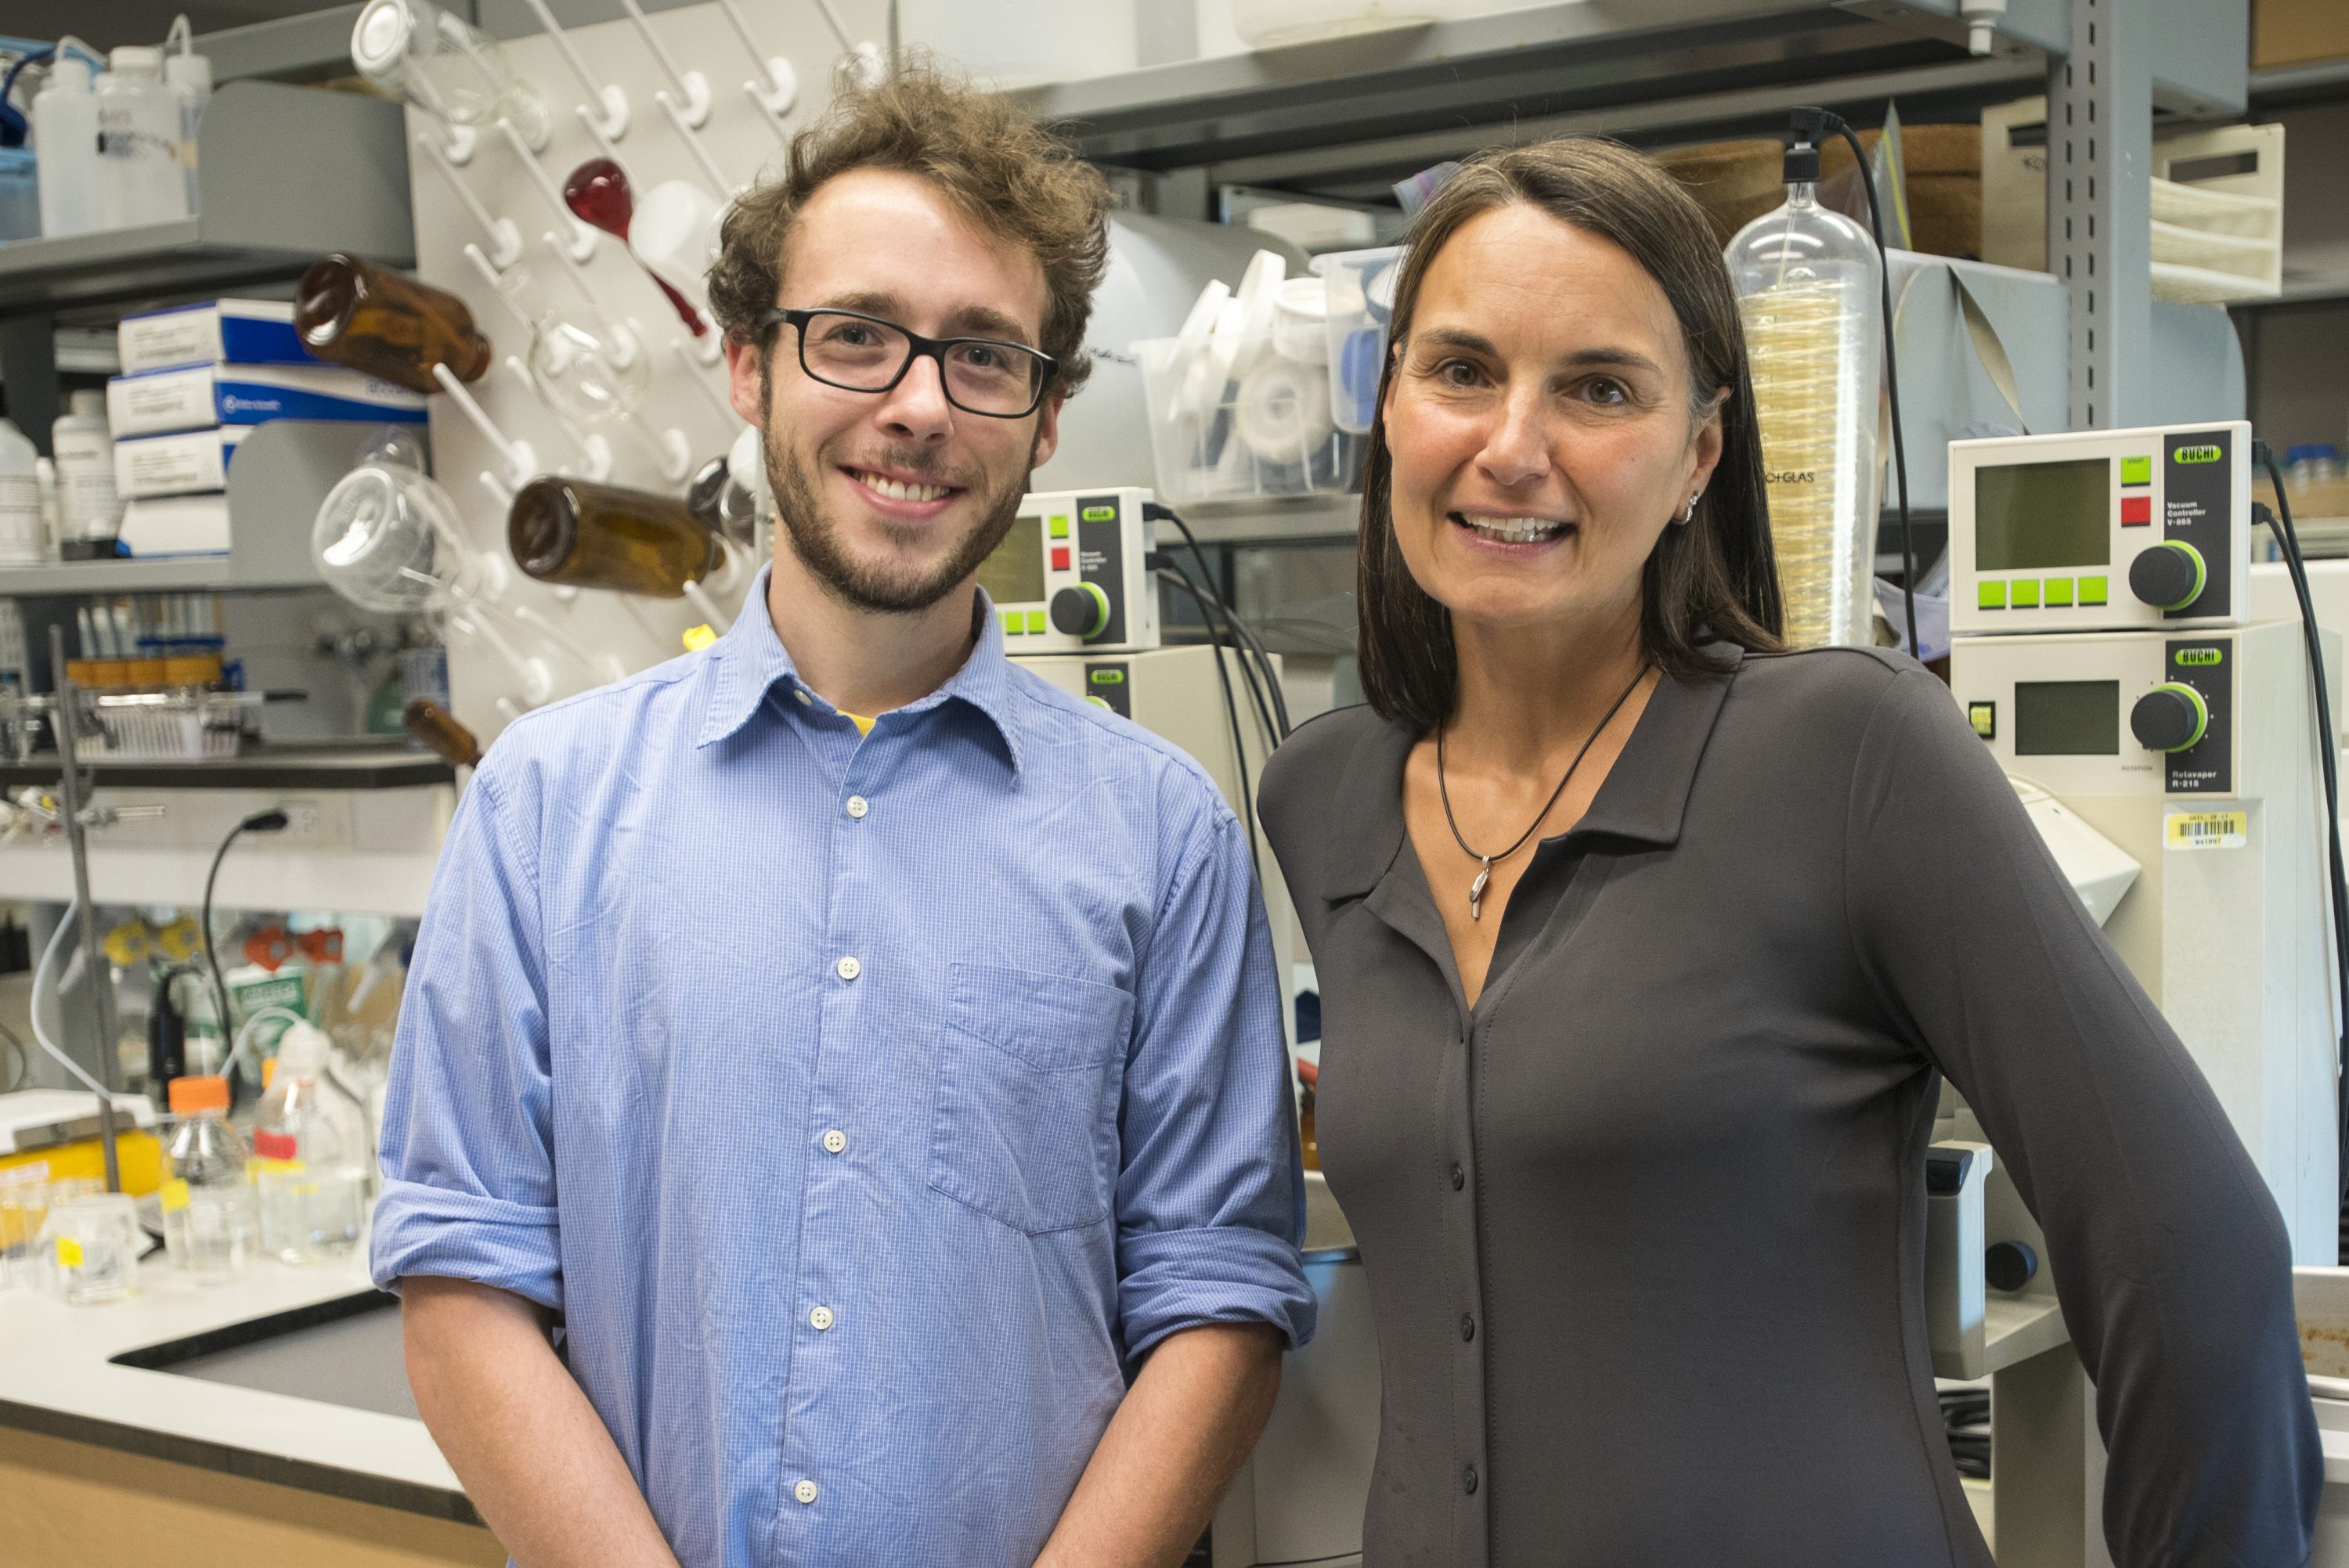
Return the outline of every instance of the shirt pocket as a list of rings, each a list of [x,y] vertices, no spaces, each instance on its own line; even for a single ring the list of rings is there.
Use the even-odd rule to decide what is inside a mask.
[[[1113,985],[995,965],[957,962],[949,970],[949,1004],[943,1037],[928,1181],[932,1189],[1025,1233],[1035,1234],[1093,1224],[1107,1216],[1117,1173],[1116,1110],[1133,1000]]]

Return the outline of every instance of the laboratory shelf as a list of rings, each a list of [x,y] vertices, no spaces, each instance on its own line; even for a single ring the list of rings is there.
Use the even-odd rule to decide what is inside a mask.
[[[1984,61],[1969,56],[1953,0],[1889,0],[1853,5],[1799,0],[1685,0],[1666,15],[1607,0],[1568,0],[1498,14],[1166,65],[1028,89],[1014,96],[1032,112],[1059,125],[1091,159],[1154,170],[1249,160],[1248,175],[1270,182],[1283,176],[1282,161],[1301,153],[1340,151],[1359,166],[1389,143],[1404,160],[1419,154],[1411,139],[1433,135],[1491,140],[1491,129],[1599,109],[1615,118],[1640,106],[1688,105],[1713,97],[1857,77],[1878,96],[1906,72],[1933,71],[1935,86],[1981,88],[1988,97],[2044,77],[2044,50],[2064,43],[2069,18],[2061,0],[2018,0],[2009,10],[1998,54]],[[1694,111],[1702,118],[1735,118],[1734,103]]]
[[[414,263],[402,111],[396,104],[357,95],[262,81],[231,81],[222,85],[207,108],[199,135],[200,215],[165,223],[0,244],[0,315],[179,296],[294,275],[324,253],[347,249],[396,268]]]
[[[172,555],[54,562],[35,566],[0,567],[0,598],[52,598],[140,593],[284,591],[324,588],[310,554],[310,531],[324,495],[351,469],[359,449],[380,427],[335,421],[281,420],[258,426],[239,447],[228,480],[231,550],[222,554]]]
[[[436,756],[409,748],[402,738],[331,743],[259,744],[231,757],[203,759],[122,761],[100,758],[85,759],[81,768],[97,787],[268,790],[373,790],[454,783],[455,769]],[[0,788],[54,786],[60,770],[52,752],[24,762],[0,762]]]

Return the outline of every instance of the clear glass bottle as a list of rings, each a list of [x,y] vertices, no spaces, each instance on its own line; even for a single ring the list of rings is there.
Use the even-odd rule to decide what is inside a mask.
[[[1867,229],[1816,201],[1817,150],[1799,145],[1786,154],[1787,202],[1745,226],[1727,247],[1726,259],[1743,318],[1762,443],[1772,534],[1785,605],[1785,634],[1790,646],[1873,643],[1874,566],[1880,480],[1878,441],[1882,379],[1882,258]]]
[[[255,1225],[243,1140],[225,1119],[230,1101],[228,1080],[214,1075],[195,1075],[171,1079],[167,1095],[175,1121],[164,1150],[168,1168],[159,1194],[167,1254],[172,1265],[202,1284],[229,1283],[242,1273]]]
[[[456,296],[347,254],[334,253],[309,265],[296,284],[293,323],[305,346],[316,356],[423,393],[440,390],[433,366],[444,364],[462,381],[472,383],[487,372],[493,356],[492,344],[476,327],[469,308]]]
[[[429,0],[367,0],[355,24],[351,45],[352,61],[367,79],[456,128],[488,127],[502,118],[510,121],[533,151],[545,148],[552,120],[545,100],[519,77],[495,38]]]
[[[270,1087],[256,1112],[254,1135],[263,1244],[285,1262],[299,1264],[332,1262],[347,1256],[357,1247],[364,1226],[369,1159],[365,1116],[357,1103],[333,1083],[327,1070],[331,1048],[327,1037],[308,1024],[295,1024],[281,1037]]]
[[[722,559],[722,541],[678,498],[544,474],[532,480],[516,495],[509,512],[509,545],[524,573],[544,582],[676,599],[716,568]]]

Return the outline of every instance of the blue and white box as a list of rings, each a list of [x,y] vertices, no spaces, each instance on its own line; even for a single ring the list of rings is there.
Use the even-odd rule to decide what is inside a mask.
[[[427,405],[424,396],[336,366],[264,366],[200,365],[112,377],[107,387],[109,423],[116,438],[264,422],[284,418],[376,423],[426,423]]]
[[[229,425],[201,430],[117,440],[114,448],[117,494],[125,500],[161,497],[225,490],[230,464],[239,445],[254,426]]]
[[[123,317],[119,324],[118,340],[122,370],[126,374],[204,364],[266,365],[274,364],[314,365],[320,362],[305,349],[295,326],[291,302],[222,299]]]

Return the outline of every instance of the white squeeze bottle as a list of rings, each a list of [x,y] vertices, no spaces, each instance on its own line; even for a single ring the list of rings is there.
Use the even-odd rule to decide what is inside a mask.
[[[181,125],[177,154],[187,190],[187,213],[192,216],[199,211],[198,138],[201,120],[215,85],[210,57],[194,52],[187,17],[184,14],[174,20],[163,64],[164,83],[177,95]]]
[[[88,61],[61,54],[50,67],[47,83],[33,101],[32,117],[42,235],[51,237],[88,232],[101,227],[97,185],[98,108]]]
[[[119,531],[123,508],[116,485],[113,448],[103,391],[82,389],[69,394],[69,412],[54,420],[52,446],[59,490],[59,540],[113,539]]]
[[[100,224],[107,229],[160,223],[188,215],[188,186],[177,155],[182,130],[181,96],[162,81],[162,53],[155,47],[127,46],[110,51],[109,68],[98,86],[98,205]]]
[[[0,564],[37,564],[44,560],[42,522],[36,471],[37,453],[32,443],[12,422],[0,418]]]

